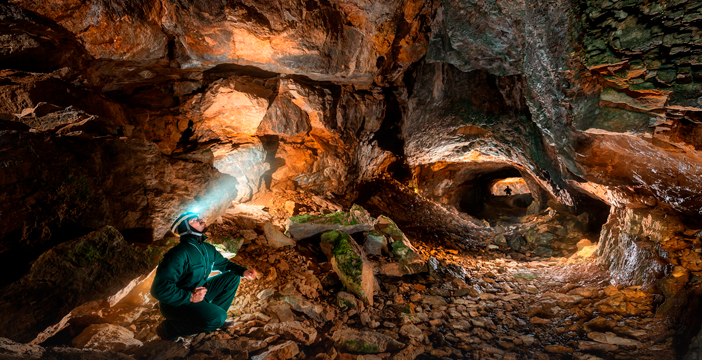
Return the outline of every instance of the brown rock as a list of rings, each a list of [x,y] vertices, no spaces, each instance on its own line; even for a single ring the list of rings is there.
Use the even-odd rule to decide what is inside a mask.
[[[42,255],[32,266],[30,272],[17,282],[5,288],[0,307],[5,315],[0,318],[0,331],[13,338],[41,342],[61,329],[71,317],[70,312],[78,306],[88,302],[112,296],[127,286],[133,286],[146,278],[148,272],[154,264],[148,256],[126,242],[119,231],[111,227],[106,227],[80,238],[58,245]],[[87,345],[88,339],[80,342]],[[59,288],[56,284],[63,284]],[[31,310],[24,307],[31,306]]]
[[[126,328],[110,324],[96,324],[88,327],[75,338],[72,341],[72,345],[77,348],[83,348],[107,351],[122,352],[131,348],[142,346],[142,342],[134,339],[134,334]]]
[[[298,355],[300,351],[297,344],[291,340],[276,346],[271,346],[268,350],[261,354],[251,357],[252,360],[283,360],[290,359]]]
[[[287,322],[272,323],[265,325],[264,330],[269,333],[273,333],[278,334],[289,340],[293,340],[297,343],[301,343],[305,345],[310,345],[316,341],[317,337],[317,331],[313,328],[304,326],[302,323],[295,321]]]

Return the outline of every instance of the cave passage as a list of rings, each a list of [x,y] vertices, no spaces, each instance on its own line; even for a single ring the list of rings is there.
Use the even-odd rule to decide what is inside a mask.
[[[480,219],[484,219],[493,225],[498,222],[519,222],[521,218],[527,215],[527,209],[534,200],[528,184],[517,169],[511,167],[480,175],[475,178],[460,185],[454,197],[455,204],[458,210]]]

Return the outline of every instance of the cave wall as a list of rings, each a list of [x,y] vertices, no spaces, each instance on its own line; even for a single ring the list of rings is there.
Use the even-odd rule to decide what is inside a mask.
[[[454,212],[458,200],[480,175],[508,167],[518,169],[542,207],[551,199],[579,212],[593,197],[614,208],[600,238],[601,261],[624,284],[652,283],[655,278],[640,280],[626,258],[639,265],[664,257],[666,265],[683,266],[684,251],[646,253],[658,243],[633,225],[640,211],[687,224],[687,245],[702,209],[701,107],[702,5],[692,1],[551,1],[400,0],[380,3],[367,1],[168,1],[100,0],[87,3],[75,0],[44,2],[13,0],[0,4],[0,181],[3,186],[0,214],[18,219],[0,229],[0,257],[24,264],[57,244],[107,225],[115,226],[130,241],[149,241],[163,236],[173,215],[198,202],[215,218],[233,201],[245,202],[266,189],[302,190],[350,201],[359,196],[358,185],[389,172],[419,191],[395,210],[402,222],[423,224],[426,218],[408,211],[414,202],[430,199],[455,208],[430,206],[431,220],[451,213],[449,228],[461,233],[457,241],[486,238],[479,224]],[[392,212],[392,194],[375,196],[376,207]]]

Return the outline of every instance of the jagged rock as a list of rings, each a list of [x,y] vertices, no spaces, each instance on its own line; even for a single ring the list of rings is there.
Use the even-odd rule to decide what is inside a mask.
[[[41,360],[61,360],[65,359],[86,360],[128,360],[133,358],[124,354],[115,352],[89,349],[78,349],[67,347],[55,347],[51,348],[48,348]]]
[[[343,291],[339,291],[337,294],[337,304],[340,308],[344,309],[348,308],[349,309],[354,309],[358,307],[357,300],[353,295],[347,292]]]
[[[314,328],[305,326],[301,323],[296,321],[292,321],[288,322],[273,323],[265,325],[264,329],[266,332],[278,334],[289,340],[293,340],[297,343],[301,343],[305,345],[310,345],[316,341],[317,337],[317,332]]]
[[[300,351],[297,344],[291,340],[276,346],[271,346],[268,350],[261,354],[251,357],[252,360],[283,360],[290,359],[298,355]]]
[[[280,322],[287,322],[294,321],[294,315],[290,307],[287,303],[282,302],[273,303],[269,304],[268,308],[267,308],[269,312],[274,314],[278,318]]]
[[[399,228],[396,223],[386,216],[381,215],[378,218],[375,226],[376,230],[388,236],[390,240],[390,251],[393,256],[403,267],[405,274],[412,274],[420,272],[427,271],[427,265],[418,253],[409,240]]]
[[[322,323],[327,322],[323,315],[324,309],[322,305],[313,303],[304,299],[299,296],[289,295],[287,296],[283,296],[280,300],[288,303],[293,310],[303,313],[312,319],[318,322]]]
[[[369,305],[373,305],[374,286],[375,280],[372,270],[365,254],[357,243],[348,235],[335,230],[322,235],[321,246],[325,254],[332,264],[333,268],[346,288],[357,296],[365,303]]]
[[[189,348],[185,347],[183,343],[174,343],[171,341],[156,340],[156,341],[147,342],[142,346],[138,348],[133,352],[133,356],[138,359],[147,360],[166,360],[186,357],[190,350]]]
[[[347,328],[342,328],[335,331],[332,337],[336,347],[349,351],[359,353],[381,353],[387,351],[392,351],[399,350],[405,347],[405,344],[401,343],[386,335],[380,333],[367,331],[359,331]]]
[[[270,165],[266,161],[266,152],[261,142],[253,140],[252,143],[241,144],[234,147],[226,145],[216,145],[211,148],[214,159],[212,163],[215,168],[222,173],[229,175],[236,179],[236,195],[233,201],[242,202],[250,200],[254,194],[258,192],[262,182],[263,175],[270,169]]]
[[[638,347],[642,345],[641,342],[635,340],[619,337],[612,333],[607,333],[591,332],[587,334],[588,338],[598,342],[612,345],[623,346],[634,346]]]
[[[404,336],[410,339],[418,342],[422,342],[425,338],[423,331],[415,325],[411,324],[406,324],[401,327],[399,331],[400,335]]]
[[[110,324],[96,324],[88,327],[75,338],[71,342],[74,347],[118,352],[122,352],[131,348],[143,345],[141,341],[134,339],[134,334],[126,328]]]
[[[338,212],[330,214],[318,216],[304,214],[289,218],[286,223],[286,231],[292,238],[297,240],[311,237],[323,233],[335,230],[347,234],[373,230],[374,221],[367,212],[361,207],[357,205],[353,205],[349,212]]]
[[[656,280],[656,284],[667,299],[672,297],[685,287],[691,276],[688,270],[681,266],[674,266],[672,273],[668,277]]]
[[[28,344],[18,343],[6,338],[0,338],[0,358],[17,359],[37,359],[41,358],[45,351],[45,349],[38,345],[34,345]]]
[[[17,282],[4,288],[0,308],[5,315],[0,318],[0,332],[20,341],[43,341],[61,329],[70,318],[70,311],[82,304],[92,301],[109,297],[126,287],[137,278],[143,280],[155,264],[153,259],[146,253],[127,243],[117,229],[108,226],[77,239],[58,245],[42,255],[32,266],[30,272]]]
[[[195,349],[199,352],[204,352],[210,354],[218,354],[223,355],[241,353],[254,352],[267,347],[268,343],[264,340],[255,340],[244,337],[240,337],[232,339],[211,339],[197,345]]]
[[[296,242],[286,236],[280,231],[274,227],[272,223],[266,222],[263,227],[264,231],[267,241],[268,245],[275,248],[279,248],[287,246],[295,246]]]
[[[661,211],[644,209],[629,209],[618,209],[610,216],[608,221],[603,227],[598,246],[598,264],[609,269],[613,277],[619,283],[631,285],[645,285],[653,283],[656,279],[662,277],[666,265],[656,249],[655,244],[665,243],[681,230],[682,226],[677,219]]]
[[[386,237],[382,234],[376,231],[371,231],[373,232],[364,233],[365,241],[363,245],[363,249],[367,254],[379,256],[383,255],[388,254],[388,246]]]

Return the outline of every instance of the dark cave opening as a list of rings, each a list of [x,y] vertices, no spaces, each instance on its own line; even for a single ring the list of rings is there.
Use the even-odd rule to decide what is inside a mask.
[[[527,215],[527,209],[532,203],[534,199],[519,170],[512,167],[508,167],[480,175],[459,185],[450,202],[460,211],[477,218],[487,220],[492,224],[498,221],[519,222],[521,217]],[[517,193],[516,187],[513,183],[512,188],[506,185],[508,179],[521,179],[523,185]]]
[[[584,193],[576,193],[576,212],[579,213],[587,212],[589,221],[586,230],[589,232],[599,234],[603,226],[607,221],[611,210],[611,206],[603,201],[597,198]]]

